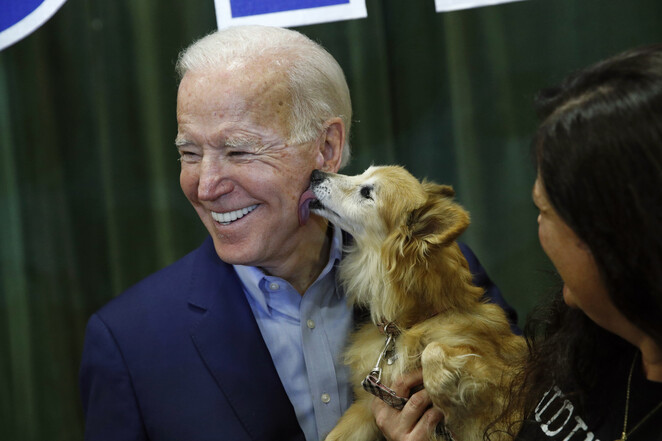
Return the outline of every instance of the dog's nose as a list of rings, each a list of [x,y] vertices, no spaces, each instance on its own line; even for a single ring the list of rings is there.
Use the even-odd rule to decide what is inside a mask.
[[[311,184],[317,184],[321,182],[324,179],[325,175],[322,171],[316,169],[312,171],[310,179]]]

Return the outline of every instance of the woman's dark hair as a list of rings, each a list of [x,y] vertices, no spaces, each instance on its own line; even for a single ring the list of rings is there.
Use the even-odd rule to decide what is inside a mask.
[[[590,249],[610,298],[626,318],[650,336],[662,347],[662,45],[658,44],[628,51],[570,75],[559,86],[541,91],[536,102],[541,123],[533,140],[539,177],[551,204],[564,221]],[[613,377],[630,361],[635,349],[619,337],[599,327],[581,311],[567,307],[559,291],[549,302],[537,308],[529,318],[525,329],[530,355],[521,384],[511,401],[530,412],[548,389],[555,383],[580,406],[588,405],[587,400],[600,400],[599,391],[608,391]]]
[[[630,321],[649,335],[662,347],[662,44],[625,52],[568,77],[559,87],[543,91],[538,98],[539,113],[544,119],[534,139],[539,175],[549,200],[561,217],[588,247],[595,259],[610,297],[615,305]]]

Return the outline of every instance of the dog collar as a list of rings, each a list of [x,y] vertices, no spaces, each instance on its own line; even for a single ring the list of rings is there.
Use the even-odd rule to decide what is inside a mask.
[[[381,323],[377,323],[377,325],[379,332],[387,336],[397,337],[401,332],[399,327],[393,322],[379,322]]]
[[[394,322],[387,322],[384,320],[376,324],[380,333],[386,336],[393,336],[394,338],[400,335],[402,329]],[[423,321],[431,318],[439,314],[440,312],[435,312],[428,315]],[[446,311],[445,309],[441,311],[442,312]]]

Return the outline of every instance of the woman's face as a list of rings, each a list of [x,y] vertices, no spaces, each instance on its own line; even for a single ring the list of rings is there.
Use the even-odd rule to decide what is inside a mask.
[[[623,317],[615,307],[608,295],[607,290],[599,273],[597,265],[590,250],[558,214],[551,204],[548,199],[539,176],[534,185],[532,198],[539,211],[538,221],[539,229],[539,239],[543,249],[553,263],[564,282],[563,293],[564,301],[571,307],[579,308],[600,326],[613,330],[614,320]]]

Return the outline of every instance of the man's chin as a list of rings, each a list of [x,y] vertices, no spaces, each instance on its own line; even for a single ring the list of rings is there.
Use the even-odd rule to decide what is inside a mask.
[[[252,256],[246,255],[246,250],[255,248],[255,244],[250,244],[245,241],[240,241],[229,243],[218,235],[217,233],[211,235],[216,253],[223,262],[234,265],[252,265]]]

